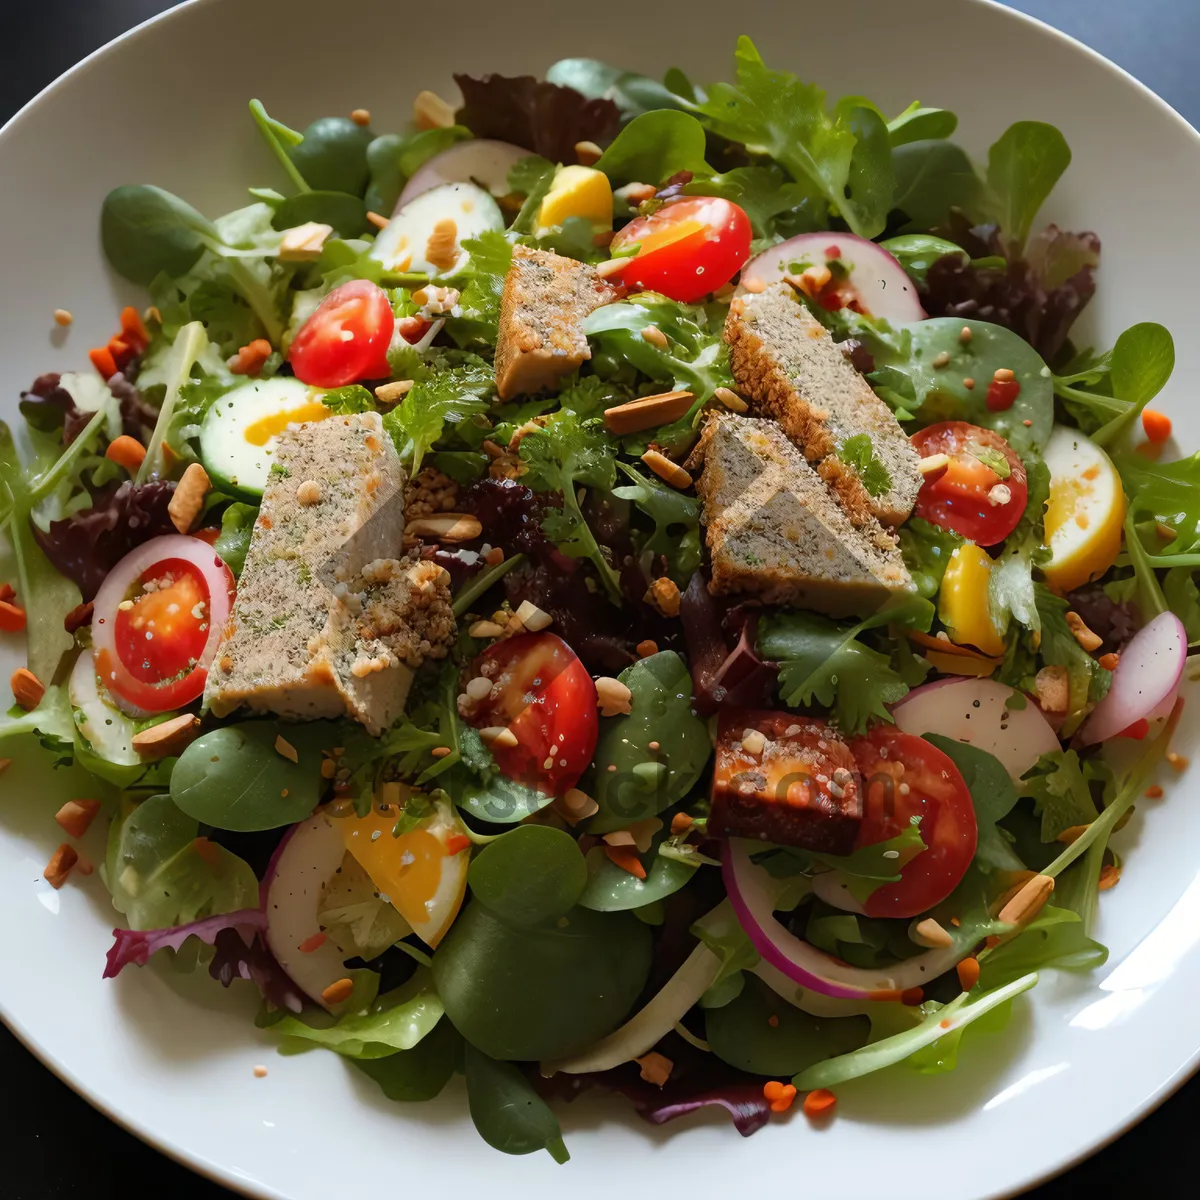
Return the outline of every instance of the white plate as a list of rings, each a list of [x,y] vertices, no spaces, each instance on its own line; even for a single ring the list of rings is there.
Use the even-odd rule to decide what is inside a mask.
[[[804,1190],[818,1195],[969,1198],[1010,1193],[1062,1168],[1116,1135],[1187,1077],[1200,1051],[1195,1005],[1200,989],[1200,812],[1193,775],[1164,779],[1166,798],[1144,804],[1119,841],[1129,859],[1118,889],[1102,896],[1100,937],[1113,949],[1109,965],[1088,978],[1049,975],[1003,1033],[974,1041],[954,1074],[930,1079],[897,1073],[840,1089],[839,1119],[818,1133],[796,1118],[743,1141],[726,1123],[694,1118],[659,1132],[629,1116],[617,1100],[590,1095],[562,1114],[572,1162],[560,1169],[545,1155],[513,1159],[490,1150],[473,1134],[458,1085],[433,1105],[394,1107],[330,1053],[282,1059],[250,1022],[252,996],[149,968],[100,981],[113,914],[97,878],[52,893],[40,873],[58,838],[44,776],[20,765],[3,777],[0,811],[0,1014],[29,1046],[94,1104],[146,1139],[199,1170],[252,1195],[323,1200],[364,1184],[542,1198],[611,1196],[614,1178],[683,1183],[695,1197],[793,1193],[801,1169]],[[1200,373],[1200,339],[1188,335],[1200,252],[1200,139],[1172,110],[1111,64],[1036,22],[989,4],[956,0],[693,1],[686,6],[617,0],[587,9],[541,0],[468,0],[427,10],[372,0],[336,8],[324,0],[203,0],[141,27],[77,67],[24,110],[0,135],[0,253],[8,302],[0,329],[0,411],[11,420],[17,391],[41,371],[86,367],[86,350],[112,334],[120,304],[139,297],[105,270],[96,238],[99,203],[110,186],[154,181],[215,215],[244,201],[246,185],[280,182],[245,110],[254,95],[291,125],[365,105],[384,131],[406,121],[414,91],[428,86],[454,96],[451,71],[540,71],[561,56],[587,54],[657,74],[676,62],[700,80],[730,76],[735,35],[752,34],[771,65],[797,70],[837,93],[866,93],[891,112],[918,98],[960,114],[959,140],[977,154],[1012,120],[1040,117],[1060,126],[1075,156],[1044,217],[1102,235],[1104,267],[1087,322],[1103,345],[1133,321],[1158,320],[1174,328],[1180,361],[1164,401],[1185,448],[1200,446],[1200,415],[1187,390]],[[1200,747],[1194,703],[1177,748]],[[65,335],[50,322],[55,307],[71,308],[77,321]],[[18,658],[6,638],[0,663],[5,678]],[[58,777],[54,789],[65,795],[86,785]]]

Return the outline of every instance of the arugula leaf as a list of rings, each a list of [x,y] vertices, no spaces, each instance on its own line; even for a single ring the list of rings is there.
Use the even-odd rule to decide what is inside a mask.
[[[993,195],[992,204],[993,213],[1007,241],[1010,257],[1019,257],[1037,214],[1071,161],[1071,152],[1064,137],[1056,127],[1042,122],[1024,121],[1012,124],[989,149],[987,175],[987,183]]]
[[[1012,838],[998,823],[1011,812],[1018,798],[1016,789],[1005,767],[991,753],[933,732],[923,733],[924,738],[949,757],[959,770],[970,792],[976,816],[978,835],[975,862],[983,871],[1001,870],[1010,871],[1023,870],[1025,865],[1012,849]]]
[[[733,201],[748,214],[756,238],[770,237],[775,231],[776,218],[802,208],[808,209],[821,199],[809,181],[789,181],[778,166],[755,166],[735,167],[727,172],[693,180],[683,188],[683,194],[693,196],[717,196]]]
[[[420,967],[403,986],[376,998],[365,1013],[346,1013],[329,1024],[317,1015],[304,1019],[286,1014],[271,1026],[274,1032],[285,1039],[283,1050],[288,1051],[309,1048],[305,1043],[323,1046],[341,1055],[355,1059],[375,1059],[410,1050],[434,1029],[443,1016],[444,1008],[433,986],[428,968]]]
[[[1084,924],[1078,913],[1062,906],[1047,904],[1035,920],[1023,928],[1018,936],[980,955],[981,968],[980,986],[987,989],[1005,985],[1030,971],[1050,968],[1073,971],[1092,970],[1104,964],[1108,957],[1108,949],[1087,936]]]
[[[699,527],[700,511],[699,502],[651,476],[645,476],[624,462],[618,461],[617,466],[635,483],[611,489],[617,498],[631,501],[655,522],[655,530],[641,545],[641,550],[666,559],[669,576],[683,587],[700,565],[702,557]]]
[[[890,605],[855,625],[844,626],[819,615],[794,611],[780,612],[760,622],[757,643],[759,655],[780,662],[780,694],[789,706],[818,704],[832,710],[836,722],[847,736],[863,732],[873,718],[892,721],[887,706],[903,698],[910,686],[892,665],[888,654],[872,648],[860,640],[860,634],[891,622],[927,631],[934,615],[931,603],[916,595]]]
[[[919,517],[911,517],[898,531],[902,557],[920,595],[931,600],[937,595],[950,557],[965,540],[960,534],[933,524]]]
[[[867,491],[872,496],[879,496],[889,491],[892,486],[892,480],[885,464],[875,455],[870,435],[864,433],[855,435],[847,439],[836,451],[837,457],[844,463],[854,468]]]
[[[796,181],[811,180],[833,211],[841,214],[856,234],[871,238],[883,230],[892,199],[891,170],[886,125],[871,109],[855,108],[830,115],[825,108],[825,92],[791,74],[767,69],[751,39],[742,35],[737,46],[737,85],[715,83],[697,110],[715,133],[744,145],[753,154],[767,155],[782,165]]]
[[[1098,814],[1089,783],[1085,777],[1076,751],[1069,749],[1051,752],[1042,756],[1022,781],[1022,795],[1033,799],[1036,814],[1041,816],[1041,840],[1047,843],[1055,841],[1063,831],[1074,826],[1091,824]]]
[[[596,169],[604,172],[615,187],[636,181],[657,186],[677,172],[688,171],[696,175],[711,176],[712,170],[705,160],[706,136],[704,128],[695,117],[675,109],[659,109],[636,116],[618,135],[595,164]]]
[[[928,848],[920,833],[920,817],[912,817],[908,826],[898,834],[886,840],[857,848],[848,857],[822,854],[814,856],[839,874],[841,882],[853,898],[862,904],[882,885],[899,880],[901,868]]]
[[[1068,669],[1070,684],[1069,721],[1077,717],[1089,703],[1096,703],[1107,693],[1111,680],[1111,672],[1099,666],[1098,662],[1079,645],[1066,622],[1069,601],[1055,595],[1044,585],[1039,583],[1034,585],[1035,600],[1041,628],[1039,652],[1046,665],[1061,665]]]
[[[563,1140],[559,1123],[552,1111],[517,1067],[508,1062],[497,1062],[467,1042],[465,1049],[465,1071],[470,1114],[478,1132],[490,1146],[507,1154],[523,1155],[545,1149],[558,1164],[566,1163],[570,1157]]]
[[[462,346],[477,342],[492,346],[496,343],[501,298],[512,255],[512,247],[502,232],[490,230],[463,242],[463,247],[470,255],[466,270],[467,278],[462,288],[458,308],[446,316],[446,329],[457,345]]]
[[[570,557],[588,559],[593,564],[607,593],[614,603],[620,603],[621,593],[618,576],[583,516],[577,492],[580,487],[591,487],[610,492],[615,482],[615,449],[601,422],[595,419],[581,420],[572,410],[561,410],[539,428],[529,432],[521,441],[519,453],[526,470],[521,480],[536,492],[553,491],[562,495],[563,508],[547,513],[542,523],[546,534]]]
[[[989,609],[992,622],[1001,633],[1006,632],[1012,619],[1035,633],[1042,629],[1032,574],[1034,567],[1043,566],[1050,558],[1049,550],[1044,544],[1044,511],[1049,498],[1050,472],[1043,460],[1030,458],[1027,465],[1028,498],[1025,510],[1018,525],[1005,541],[1001,552],[995,560],[989,579]]]
[[[401,404],[383,417],[384,427],[392,438],[402,458],[409,462],[410,476],[416,475],[426,454],[443,435],[447,425],[457,425],[472,416],[486,413],[490,405],[482,397],[494,391],[494,377],[491,369],[479,359],[479,366],[471,363],[458,367],[450,367],[417,382]]]

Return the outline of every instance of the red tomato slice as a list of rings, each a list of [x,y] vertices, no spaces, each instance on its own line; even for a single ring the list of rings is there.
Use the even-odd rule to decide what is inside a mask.
[[[231,609],[234,586],[232,573],[211,548],[198,539],[179,535],[155,538],[132,551],[108,574],[95,599],[92,629],[96,673],[119,707],[135,715],[165,712],[182,707],[202,695],[209,669]]]
[[[390,372],[386,356],[393,334],[396,319],[385,291],[367,280],[353,280],[334,289],[301,328],[291,344],[289,356],[296,377],[312,386],[334,388],[364,380],[386,378]]]
[[[962,878],[974,857],[977,841],[977,827],[971,794],[952,760],[921,737],[902,732],[889,725],[880,725],[867,735],[852,740],[851,748],[862,776],[864,792],[864,816],[856,844],[856,849],[893,838],[903,832],[913,816],[920,818],[920,834],[927,848],[900,868],[900,879],[875,890],[863,905],[869,917],[908,918],[927,911],[949,896]]]
[[[951,460],[946,468],[927,477],[921,487],[915,507],[915,514],[937,525],[959,533],[981,546],[995,546],[1010,534],[1021,520],[1028,500],[1027,474],[1021,459],[1004,438],[994,431],[957,420],[932,425],[912,435],[910,440],[922,459],[945,453]],[[1006,479],[985,460],[998,454],[1007,462],[1010,473]],[[972,450],[983,451],[978,457]]]
[[[585,667],[564,640],[548,632],[520,635],[494,644],[475,661],[472,675],[491,678],[494,692],[472,713],[471,722],[477,728],[506,727],[518,738],[516,746],[490,745],[496,764],[505,776],[548,795],[560,796],[575,786],[593,758],[599,733],[596,688]]]
[[[668,201],[653,214],[633,220],[614,237],[611,248],[615,256],[625,247],[640,247],[627,268],[615,277],[632,291],[655,291],[681,302],[693,303],[728,283],[749,259],[752,231],[749,217],[739,206],[727,200],[711,197],[690,197]]]

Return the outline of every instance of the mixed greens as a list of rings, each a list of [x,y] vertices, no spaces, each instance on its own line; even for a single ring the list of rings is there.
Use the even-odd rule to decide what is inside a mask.
[[[1073,340],[1074,322],[1094,294],[1100,239],[1037,224],[1041,207],[1072,158],[1060,131],[1036,121],[1011,125],[977,166],[954,141],[955,114],[915,102],[897,115],[770,68],[742,37],[733,81],[699,85],[673,67],[660,82],[584,58],[556,62],[545,79],[459,76],[460,108],[422,92],[411,131],[377,133],[361,110],[295,131],[251,101],[269,156],[247,206],[215,219],[148,183],[118,187],[104,200],[99,231],[110,265],[150,296],[83,371],[41,376],[21,398],[22,431],[0,425],[0,521],[14,547],[18,575],[0,594],[0,631],[27,641],[0,741],[91,772],[95,802],[57,815],[68,834],[45,874],[58,887],[82,860],[76,842],[98,811],[110,830],[100,874],[121,917],[105,974],[160,957],[258,988],[282,1052],[330,1049],[402,1102],[430,1099],[461,1074],[475,1127],[499,1151],[569,1158],[552,1102],[596,1085],[623,1094],[654,1123],[716,1104],[748,1135],[803,1094],[811,1118],[831,1111],[831,1088],[902,1062],[920,1075],[944,1071],[1047,969],[1093,970],[1108,954],[1094,936],[1099,896],[1119,879],[1122,858],[1110,843],[1167,754],[1189,642],[1200,638],[1200,457],[1162,459],[1171,423],[1148,406],[1171,378],[1175,349],[1166,328],[1142,322],[1102,353]],[[715,514],[692,453],[709,425],[764,402],[732,364],[725,329],[743,301],[784,283],[894,415],[920,464],[917,507],[895,532],[873,524],[908,581],[884,606],[852,616],[710,588]],[[279,496],[305,489],[273,453],[293,430],[335,418],[386,434],[409,485],[387,519],[409,568],[434,563],[453,628],[422,643],[403,716],[379,729],[337,713],[299,724],[265,704],[216,717],[210,702],[229,634]],[[533,387],[510,375],[513,309],[547,315],[518,291],[528,262],[585,284],[597,301],[576,315],[576,350]],[[873,438],[855,434],[835,454],[875,501],[897,482]],[[289,600],[255,614],[263,639],[288,627]],[[300,591],[338,588],[303,561]]]

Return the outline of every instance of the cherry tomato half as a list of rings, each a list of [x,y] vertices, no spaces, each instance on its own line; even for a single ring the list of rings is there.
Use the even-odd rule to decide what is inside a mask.
[[[505,727],[517,737],[516,745],[490,744],[499,771],[509,778],[549,795],[559,796],[574,787],[594,756],[598,735],[597,695],[594,683],[580,660],[562,639],[550,633],[523,634],[494,644],[475,661],[473,675],[485,675],[493,681],[493,692],[470,717],[476,728]]]
[[[615,277],[632,291],[641,290],[658,292],[680,302],[693,303],[728,283],[749,258],[752,233],[750,220],[744,210],[730,201],[712,197],[690,197],[668,201],[653,214],[633,220],[618,233],[610,246],[615,256],[625,247],[639,246],[631,264]]]
[[[934,524],[959,533],[983,547],[999,544],[1015,529],[1025,511],[1028,495],[1026,471],[1021,459],[1000,433],[965,422],[951,421],[932,425],[912,435],[911,442],[923,459],[944,453],[950,460],[945,468],[925,477],[916,502],[915,514]]]
[[[907,918],[926,912],[951,894],[974,858],[978,828],[970,792],[952,760],[921,737],[902,732],[889,725],[880,725],[867,735],[854,739],[850,745],[862,777],[864,794],[864,816],[855,847],[860,848],[899,836],[914,817],[920,817],[920,834],[927,848],[902,866],[898,882],[885,884],[870,895],[863,908],[869,917]]]
[[[302,382],[318,387],[336,388],[363,380],[385,378],[390,374],[386,356],[393,334],[396,319],[385,291],[367,280],[353,280],[334,289],[299,330],[290,347],[289,356],[295,374]]]

